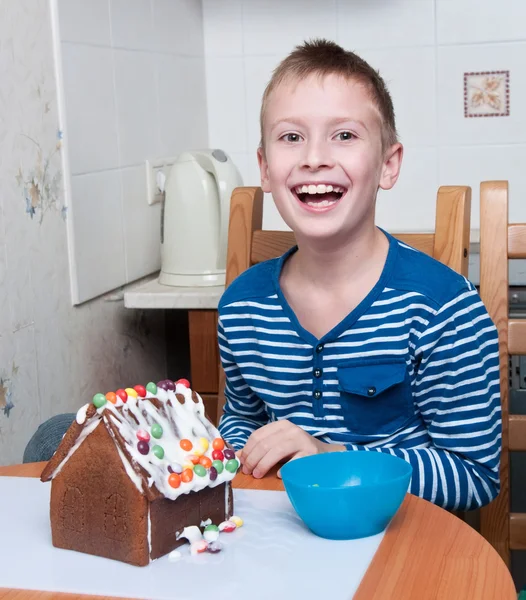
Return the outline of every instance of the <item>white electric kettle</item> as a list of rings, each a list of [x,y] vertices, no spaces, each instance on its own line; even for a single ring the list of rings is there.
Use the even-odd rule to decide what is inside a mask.
[[[186,287],[195,286],[220,286],[225,284],[226,256],[231,195],[234,188],[243,185],[241,176],[229,156],[221,149],[183,152],[177,159],[167,177],[161,223],[161,270],[158,282],[165,285]]]

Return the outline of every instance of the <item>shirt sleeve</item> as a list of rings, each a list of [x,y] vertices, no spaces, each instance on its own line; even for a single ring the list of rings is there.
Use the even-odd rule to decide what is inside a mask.
[[[469,284],[460,294],[440,308],[416,341],[415,354],[418,369],[413,387],[413,395],[416,406],[427,427],[430,443],[416,448],[367,447],[347,444],[349,450],[375,450],[401,457],[411,463],[413,470],[410,492],[445,508],[453,510],[468,510],[484,506],[497,496],[500,488],[499,471],[501,447],[501,415],[498,340],[497,332],[474,286]]]
[[[269,417],[264,403],[250,388],[243,378],[235,357],[230,348],[226,333],[219,316],[218,323],[218,340],[221,363],[225,373],[225,402],[224,411],[219,423],[218,428],[223,438],[227,441],[237,450],[242,448],[246,443],[249,437],[255,430],[269,422]]]

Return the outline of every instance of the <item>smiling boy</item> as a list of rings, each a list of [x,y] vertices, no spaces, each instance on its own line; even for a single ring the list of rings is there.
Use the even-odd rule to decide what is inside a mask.
[[[411,492],[449,509],[472,509],[488,503],[498,494],[501,427],[497,333],[472,283],[439,262],[403,244],[375,225],[375,206],[378,189],[390,190],[398,179],[404,150],[397,139],[393,103],[382,79],[364,60],[331,42],[320,40],[299,46],[277,68],[263,96],[261,112],[261,145],[258,151],[262,190],[271,193],[280,215],[295,234],[297,245],[281,257],[250,268],[230,285],[220,300],[218,330],[221,360],[226,376],[224,413],[219,424],[222,434],[239,452],[244,472],[261,478],[275,465],[303,455],[334,451],[383,451],[398,456],[413,464]]]

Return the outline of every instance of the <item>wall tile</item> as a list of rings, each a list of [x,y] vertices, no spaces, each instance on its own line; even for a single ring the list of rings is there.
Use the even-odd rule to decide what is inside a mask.
[[[524,141],[524,133],[526,129],[526,112],[522,108],[526,103],[526,77],[524,77],[524,56],[526,52],[526,43],[468,46],[444,46],[438,48],[438,67],[437,98],[439,133],[441,145],[494,144],[519,143]],[[510,117],[490,117],[468,118],[464,117],[464,97],[463,93],[464,73],[496,70],[510,70]]]
[[[398,131],[402,142],[410,146],[423,145],[430,145],[436,143],[436,96],[435,73],[435,49],[431,47],[425,47],[416,52],[411,48],[395,48],[388,50],[366,50],[359,54],[380,72],[391,94],[393,101]]]
[[[488,146],[478,145],[467,147],[444,147],[440,149],[439,158],[439,181],[441,185],[468,185],[472,187],[472,229],[478,229],[480,225],[480,182],[487,180],[509,180],[509,216],[510,222],[526,222],[526,182],[523,175],[526,152],[526,145],[518,144],[509,146]]]
[[[489,42],[522,39],[526,38],[526,4],[520,0],[501,0],[497,2],[481,2],[477,0],[436,0],[437,40],[439,44],[461,44],[477,42]]]
[[[159,104],[160,132],[161,141],[160,150],[163,156],[174,156],[185,150],[207,147],[208,143],[208,130],[206,100],[206,90],[204,74],[204,58],[195,58],[160,55],[157,59],[157,69]]]
[[[434,0],[398,0],[394,2],[387,0],[370,0],[366,3],[359,0],[338,0],[338,42],[350,50],[369,48],[382,48],[398,46],[409,46],[434,45]]]
[[[147,204],[146,193],[146,181],[145,166],[120,169],[123,194],[124,224],[124,236],[126,257],[127,277],[128,282],[141,278],[160,269],[160,230],[161,204],[156,204],[151,206]]]
[[[317,0],[290,0],[286,2],[279,0],[252,0],[243,2],[242,6],[243,14],[243,43],[245,55],[280,55],[280,59],[293,50],[296,45],[314,37],[336,38],[336,0],[326,0],[322,3]]]
[[[245,98],[245,88],[243,62],[243,58],[219,58],[207,57],[206,64],[207,98],[209,130],[209,142],[211,146],[223,148],[226,152],[246,152],[247,148]]]
[[[376,221],[378,225],[389,231],[433,231],[435,226],[436,196],[438,190],[437,173],[437,150],[433,148],[406,147],[399,179],[393,188],[387,191],[379,190],[377,201]],[[452,185],[458,182],[447,182]]]
[[[241,56],[243,52],[242,15],[242,0],[222,0],[220,3],[215,0],[203,0],[204,42],[206,55],[211,57],[234,56]]]
[[[246,97],[247,133],[247,151],[250,153],[256,151],[260,141],[260,126],[259,121],[262,96],[265,89],[271,77],[273,71],[281,59],[281,57],[275,56],[247,56],[244,61],[245,73]]]
[[[187,56],[204,56],[203,24],[202,9],[201,3],[194,0],[153,0],[155,34],[158,42],[158,51],[163,52],[174,53]]]
[[[111,31],[112,35],[112,43],[113,47],[140,50],[154,50],[158,47],[154,31],[153,14],[151,0],[110,0]]]
[[[8,293],[0,293],[0,336],[5,337],[10,328],[10,311],[8,297]],[[5,243],[0,243],[0,290],[8,290],[7,280],[7,271],[6,248]],[[0,237],[3,237],[2,233],[0,231]]]
[[[78,293],[81,302],[101,294],[126,282],[124,247],[121,180],[119,172],[115,170],[72,177],[72,193],[75,200],[73,230],[76,267],[83,276],[78,278]]]
[[[142,163],[148,158],[158,157],[159,149],[159,128],[155,64],[155,56],[147,53],[123,50],[114,50],[115,70],[115,83],[120,155],[120,165],[127,166]]]
[[[61,45],[64,76],[64,91],[66,110],[66,133],[68,137],[68,143],[71,173],[76,174],[118,167],[117,121],[114,94],[112,49],[64,43]]]
[[[109,0],[91,0],[87,2],[84,0],[58,0],[60,31],[60,35],[61,41],[66,41],[80,43],[86,43],[109,46],[111,45],[110,31]]]

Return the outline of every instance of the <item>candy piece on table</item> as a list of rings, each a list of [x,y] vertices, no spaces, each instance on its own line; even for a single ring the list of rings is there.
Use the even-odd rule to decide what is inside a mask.
[[[155,456],[159,459],[163,459],[164,457],[164,449],[159,445],[155,445],[152,447],[152,451]]]
[[[168,465],[168,470],[170,473],[174,473],[181,474],[183,470],[183,466],[176,462],[174,462],[170,465]]]
[[[192,481],[193,477],[193,470],[189,468],[185,468],[182,473],[181,476],[181,480],[186,483],[188,483]]]
[[[243,519],[237,516],[231,516],[229,520],[234,523],[235,523],[236,527],[238,528],[242,527],[244,522]]]
[[[192,526],[188,526],[183,529],[180,533],[176,535],[176,540],[183,538],[185,538],[191,543],[204,540],[202,534],[200,530],[197,526],[193,525]]]
[[[236,524],[232,521],[228,520],[223,522],[218,527],[220,532],[228,533],[232,532],[237,528]]]
[[[97,409],[102,407],[103,406],[107,403],[107,400],[104,394],[100,393],[98,393],[93,396],[93,403],[94,405]]]
[[[225,465],[225,469],[231,473],[235,473],[239,467],[239,463],[236,459],[232,459],[227,461]]]
[[[211,466],[209,470],[209,475],[210,481],[214,481],[217,479],[218,473],[215,467],[213,466]]]
[[[115,393],[113,392],[107,392],[105,396],[108,401],[113,404],[116,404],[117,400],[117,397]]]
[[[135,384],[134,389],[137,393],[139,397],[143,398],[146,397],[147,393],[146,389],[144,386],[140,385],[136,385]]]
[[[235,452],[232,450],[228,448],[225,448],[223,452],[225,459],[229,460],[234,459],[235,459]]]
[[[206,552],[208,546],[208,542],[205,540],[200,540],[191,543],[190,551],[192,555],[196,555],[197,554]]]
[[[183,378],[178,380],[174,383],[179,384],[185,386],[185,387],[190,389],[190,382],[186,379]]]
[[[203,466],[206,469],[210,469],[211,465],[212,467],[212,463],[211,459],[205,456],[201,456],[199,459],[199,464]]]
[[[217,526],[215,525],[210,525],[205,528],[205,529],[203,533],[203,536],[206,541],[211,542],[216,541],[219,537],[219,530]]]
[[[148,442],[143,440],[140,440],[137,445],[137,448],[140,454],[146,455],[148,454],[150,450]]]
[[[125,390],[129,398],[130,397],[137,398],[138,396],[138,394],[135,389],[131,388],[126,388]]]
[[[204,477],[206,475],[206,471],[205,467],[200,464],[196,464],[194,467],[194,473],[200,477]]]
[[[153,423],[151,427],[151,434],[154,438],[158,439],[162,437],[163,431],[162,426],[157,423]]]
[[[205,452],[208,450],[209,446],[209,441],[205,437],[201,437],[199,440],[199,444],[202,450]]]
[[[183,450],[188,451],[192,450],[193,446],[192,442],[189,440],[185,438],[184,438],[180,440],[180,446]]]
[[[180,487],[181,482],[181,478],[179,474],[175,473],[171,473],[168,478],[168,482],[171,487],[175,489]]]
[[[156,394],[157,392],[157,385],[153,382],[149,382],[146,386],[146,390],[152,394]]]
[[[183,557],[182,556],[181,552],[177,550],[174,550],[168,554],[168,560],[171,562],[175,562],[181,559]]]
[[[225,445],[224,440],[221,438],[215,438],[212,443],[212,446],[214,450],[218,450],[221,451],[224,449]]]
[[[124,389],[120,388],[115,392],[118,397],[124,402],[127,402],[128,396],[127,392]]]
[[[223,461],[224,457],[224,455],[222,451],[220,450],[213,450],[212,455],[212,459],[215,460]]]
[[[218,474],[221,474],[222,473],[224,469],[224,465],[222,461],[216,460],[215,459],[212,463],[212,467],[216,470]]]
[[[219,553],[223,548],[222,544],[218,541],[213,541],[209,543],[208,542],[207,551],[210,553]]]
[[[140,429],[136,431],[136,437],[140,440],[142,440],[146,442],[149,442],[150,440],[150,435],[146,430]]]

